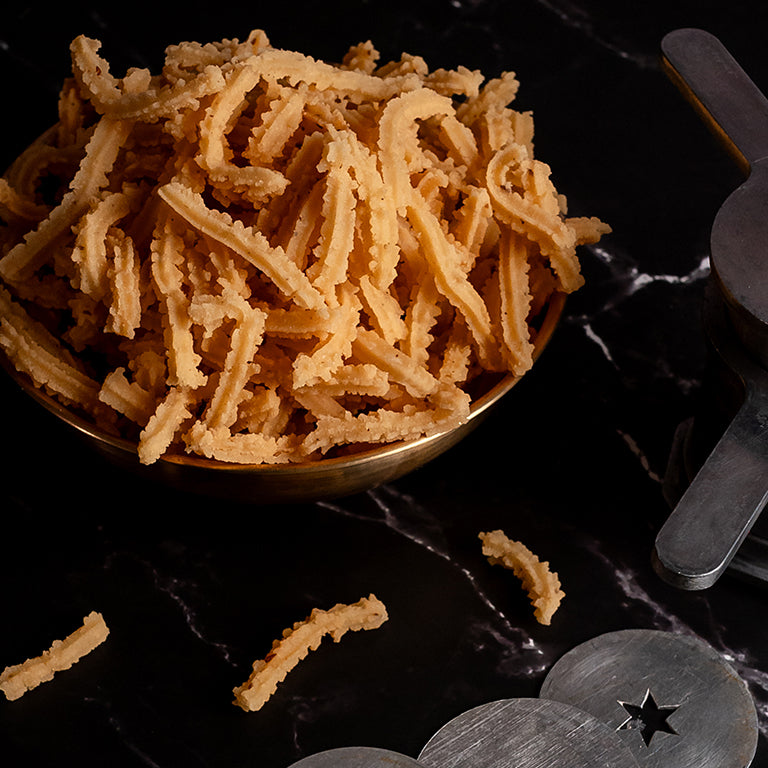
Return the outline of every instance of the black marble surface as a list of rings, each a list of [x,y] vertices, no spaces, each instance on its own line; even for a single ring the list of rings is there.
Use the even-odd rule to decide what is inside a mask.
[[[414,756],[445,721],[475,705],[500,698],[536,695],[548,669],[569,649],[604,632],[639,627],[696,635],[716,648],[748,684],[758,710],[761,735],[753,766],[768,767],[768,589],[728,573],[706,592],[684,593],[663,583],[649,565],[654,536],[669,512],[662,484],[678,429],[700,411],[707,357],[699,313],[708,271],[708,235],[714,213],[742,176],[658,68],[659,43],[666,32],[687,25],[716,33],[763,90],[768,89],[768,59],[764,46],[768,10],[762,2],[592,2],[588,0],[398,0],[394,2],[117,4],[15,5],[2,11],[0,59],[3,87],[3,164],[53,120],[59,83],[69,73],[68,42],[81,32],[100,39],[115,71],[158,64],[165,46],[183,39],[216,40],[264,28],[274,45],[336,61],[351,44],[370,38],[388,60],[405,51],[424,56],[431,68],[465,65],[490,76],[513,69],[522,83],[516,106],[535,111],[537,156],[552,166],[556,185],[568,196],[572,214],[597,215],[612,225],[614,234],[581,254],[587,285],[571,300],[553,341],[533,370],[475,433],[442,457],[397,482],[350,498],[289,507],[230,503],[165,490],[109,467],[4,381],[0,385],[3,425],[0,574],[0,668],[36,654],[76,627],[90,610],[102,611],[111,629],[110,639],[80,664],[14,702],[0,700],[0,765],[9,766],[284,768],[307,753],[352,744],[387,748]],[[294,670],[260,713],[246,713],[232,705],[232,693],[282,630],[317,607],[357,600],[373,591],[387,604],[391,619],[377,632],[351,633],[337,645],[327,640]],[[493,527],[525,542],[559,573],[567,594],[550,627],[538,625],[514,575],[487,565],[476,534]]]

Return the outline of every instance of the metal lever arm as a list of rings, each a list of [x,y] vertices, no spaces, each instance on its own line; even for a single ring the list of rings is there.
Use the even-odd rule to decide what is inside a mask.
[[[698,29],[687,28],[672,31],[664,37],[661,46],[663,56],[662,63],[670,79],[698,112],[708,126],[723,143],[746,173],[753,164],[768,155],[768,100],[718,39],[709,33]]]
[[[662,41],[663,64],[668,75],[733,155],[749,178],[722,206],[714,222],[711,241],[712,274],[727,308],[735,336],[711,339],[730,368],[740,374],[746,390],[743,405],[657,536],[653,559],[655,569],[664,580],[684,589],[701,589],[711,586],[728,566],[765,505],[768,494],[768,393],[766,370],[755,363],[755,357],[764,365],[768,359],[768,308],[764,306],[763,287],[767,283],[766,261],[768,178],[768,100],[716,37],[699,29],[682,29],[669,33]],[[733,348],[737,338],[746,347],[743,351]],[[710,325],[710,331],[727,326],[727,322]]]
[[[766,448],[768,421],[768,396],[750,388],[744,403],[683,496],[657,535],[653,557],[654,569],[664,580],[677,587],[690,590],[704,589],[712,585],[724,571],[735,554],[768,500],[768,452]]]

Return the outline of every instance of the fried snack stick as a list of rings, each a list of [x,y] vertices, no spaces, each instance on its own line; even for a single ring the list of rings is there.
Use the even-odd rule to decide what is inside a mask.
[[[154,411],[155,403],[153,395],[135,382],[129,382],[125,375],[125,369],[121,367],[114,370],[107,375],[99,392],[99,400],[110,406],[120,413],[124,414],[132,421],[137,424],[145,425]]]
[[[204,418],[205,427],[214,429],[231,427],[236,420],[238,406],[242,399],[244,390],[252,374],[251,365],[255,353],[261,344],[264,332],[266,313],[259,309],[251,307],[249,303],[233,289],[227,289],[218,297],[208,296],[191,306],[192,315],[211,335],[227,320],[238,321],[229,338],[229,344],[219,377]]]
[[[38,220],[44,217],[47,213],[47,209],[43,205],[35,203],[22,195],[10,185],[6,178],[0,179],[0,209],[4,210],[7,217],[11,220],[17,219],[28,220]]]
[[[372,325],[390,344],[396,344],[406,336],[408,330],[402,316],[403,312],[397,300],[390,291],[381,289],[372,284],[369,275],[364,275],[360,280],[360,297]]]
[[[79,274],[79,287],[82,292],[96,299],[102,298],[108,286],[107,232],[130,212],[130,196],[122,192],[108,194],[94,203],[91,210],[83,216],[76,228],[77,238],[72,255],[73,262],[77,265]]]
[[[290,461],[293,450],[293,441],[289,435],[282,435],[275,437],[257,432],[233,434],[225,428],[207,428],[203,423],[196,423],[185,436],[187,446],[202,456],[228,462],[246,464],[278,464]]]
[[[108,276],[112,298],[106,330],[125,337],[133,339],[141,321],[141,311],[140,266],[133,240],[121,232],[107,233],[106,242],[111,255],[112,266],[108,271]]]
[[[76,221],[87,211],[88,207],[107,182],[107,175],[116,160],[120,148],[125,141],[131,129],[131,123],[103,118],[96,127],[88,146],[88,153],[71,183],[69,190],[58,206],[0,260],[0,276],[11,282],[22,279],[39,265],[44,257],[44,249],[55,238],[67,232]]]
[[[358,359],[364,363],[374,364],[379,368],[389,374],[392,381],[403,385],[415,398],[423,398],[431,394],[437,389],[438,383],[425,367],[419,365],[404,353],[389,344],[373,331],[361,329],[352,345],[353,350]]]
[[[0,347],[18,370],[30,374],[34,371],[38,381],[48,391],[56,394],[66,402],[77,403],[88,409],[92,408],[97,399],[99,385],[71,362],[62,346],[43,326],[36,322],[19,306],[14,304],[9,293],[0,286]]]
[[[410,175],[416,162],[421,154],[418,143],[418,120],[425,120],[434,117],[442,117],[452,113],[453,107],[450,99],[427,89],[421,89],[404,93],[391,100],[383,110],[379,123],[378,149],[381,160],[383,181],[389,190],[399,214],[404,215],[412,193]]]
[[[293,627],[284,630],[282,638],[274,642],[271,650],[264,660],[256,660],[253,665],[253,671],[247,682],[234,689],[235,699],[234,703],[246,711],[257,711],[264,705],[287,675],[311,650],[316,650],[325,635],[330,634],[334,642],[339,642],[345,632],[379,628],[388,618],[386,607],[372,594],[351,605],[339,604],[328,610],[314,609],[304,621],[296,622]]]
[[[263,114],[261,123],[253,128],[248,143],[248,148],[243,154],[254,164],[271,162],[281,154],[285,148],[285,141],[289,138],[299,129],[306,104],[305,87],[295,91],[287,88],[281,89],[279,97],[274,99],[268,110]]]
[[[283,250],[279,248],[272,248],[262,234],[250,227],[246,227],[239,221],[233,221],[228,214],[211,209],[206,206],[201,196],[177,182],[170,182],[159,189],[159,196],[194,228],[236,252],[263,272],[285,295],[294,299],[299,306],[312,309],[320,309],[326,306],[321,296],[310,283],[306,275],[287,259]]]
[[[350,146],[355,140],[353,136],[339,133],[329,126],[330,137],[320,169],[327,172],[326,181],[326,194],[323,206],[323,222],[316,254],[317,261],[306,272],[315,288],[323,295],[330,306],[335,305],[336,287],[347,279],[349,256],[354,244],[356,213],[355,183],[350,175],[353,163]]]
[[[534,615],[539,623],[549,625],[552,617],[564,596],[557,573],[550,572],[548,562],[542,562],[521,542],[510,540],[500,529],[485,533],[480,533],[479,537],[483,543],[483,553],[492,565],[499,564],[514,571],[528,593],[535,610]]]
[[[184,290],[182,269],[183,263],[182,238],[174,229],[172,220],[168,219],[164,222],[158,222],[156,236],[151,245],[151,255],[152,275],[158,296],[165,309],[169,372],[169,384],[185,386],[193,388],[201,386],[206,383],[206,377],[199,367],[201,360],[199,353],[194,349],[189,312],[188,299]]]
[[[341,304],[337,328],[333,331],[327,331],[321,336],[320,340],[309,354],[301,353],[297,356],[293,365],[293,388],[301,388],[317,381],[329,381],[343,365],[351,353],[353,340],[359,324],[360,305],[352,290],[342,290],[340,298]]]
[[[469,411],[469,397],[456,387],[444,399],[454,399],[457,404],[452,407],[442,407],[438,403],[435,407],[424,410],[410,405],[399,411],[382,408],[372,412],[353,415],[346,411],[342,417],[316,414],[316,429],[303,441],[307,455],[318,450],[324,453],[331,445],[354,444],[374,444],[382,442],[385,435],[388,442],[414,439],[457,427],[467,418]]]
[[[360,218],[361,224],[367,222],[367,226],[361,227],[362,244],[369,258],[366,266],[370,273],[370,278],[373,286],[383,291],[387,290],[397,276],[397,270],[400,254],[397,246],[398,236],[398,223],[395,202],[388,190],[380,171],[375,150],[359,141],[350,141],[350,150],[353,160],[355,178],[357,185],[356,193],[363,207],[363,214]],[[352,134],[346,134],[351,140]]]
[[[337,372],[329,382],[317,382],[312,385],[315,391],[332,397],[337,397],[347,394],[353,394],[372,397],[385,397],[390,390],[390,383],[386,372],[374,365],[366,364],[347,364]],[[295,395],[302,390],[294,390]]]
[[[497,217],[502,221],[525,232],[533,241],[538,243],[542,251],[550,260],[566,292],[573,292],[583,284],[583,277],[580,272],[576,249],[580,245],[591,241],[610,230],[600,222],[594,219],[586,241],[582,237],[579,227],[574,227],[564,215],[563,198],[559,196],[550,178],[550,168],[546,164],[532,158],[525,145],[510,144],[504,147],[493,156],[488,164],[486,175],[487,186]],[[522,189],[522,193],[508,183],[509,175],[514,176]]]
[[[437,218],[428,209],[423,199],[415,193],[411,195],[408,207],[408,217],[412,224],[422,249],[424,257],[433,272],[435,283],[441,293],[454,305],[464,318],[477,344],[479,356],[484,365],[491,369],[498,366],[495,357],[495,345],[488,308],[461,269],[461,261],[457,250],[446,236]]]
[[[140,435],[138,446],[139,459],[145,463],[151,463],[159,458],[174,440],[182,424],[191,418],[190,407],[193,402],[193,397],[191,391],[185,388],[172,387],[153,413]]]
[[[533,366],[533,343],[529,336],[527,317],[530,311],[531,298],[528,273],[530,268],[525,240],[514,232],[505,228],[500,241],[499,275],[501,304],[501,324],[504,346],[505,362],[511,371],[521,374]]]
[[[110,112],[116,119],[129,120],[141,119],[148,120],[172,115],[183,109],[195,105],[202,98],[220,89],[223,84],[223,77],[219,67],[206,66],[196,76],[167,85],[160,89],[150,87],[151,78],[146,78],[142,88],[130,89],[124,77],[122,82],[110,74],[109,63],[97,53],[101,46],[100,41],[80,35],[71,44],[73,73],[82,90],[101,113]]]
[[[8,700],[16,700],[28,691],[43,683],[51,680],[56,672],[68,669],[103,642],[109,634],[109,630],[101,614],[96,612],[92,612],[83,619],[83,625],[63,640],[55,640],[49,650],[43,652],[40,656],[28,659],[21,664],[9,666],[0,674],[0,688]]]

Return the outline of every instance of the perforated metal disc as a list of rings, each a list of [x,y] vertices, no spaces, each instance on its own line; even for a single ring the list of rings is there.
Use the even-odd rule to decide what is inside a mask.
[[[292,764],[289,768],[422,768],[420,764],[412,758],[396,752],[372,747],[343,747],[320,752],[304,758]]]
[[[631,750],[641,768],[745,768],[751,763],[757,747],[758,731],[756,708],[745,684],[730,665],[709,645],[695,638],[654,630],[625,630],[599,636],[566,653],[550,670],[541,689],[541,697],[561,701],[585,710],[608,725]]]
[[[561,702],[530,698],[518,698],[495,701],[472,709],[456,717],[440,729],[428,742],[417,759],[426,768],[638,768],[631,753],[612,730],[588,713]]]

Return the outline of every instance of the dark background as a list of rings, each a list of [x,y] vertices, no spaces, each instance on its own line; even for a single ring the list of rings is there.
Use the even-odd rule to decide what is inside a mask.
[[[548,164],[574,215],[595,215],[612,224],[614,233],[581,255],[587,285],[567,304],[566,315],[544,356],[483,425],[461,444],[427,466],[383,488],[334,502],[280,506],[224,501],[166,489],[106,464],[4,380],[2,385],[3,488],[0,503],[0,668],[37,654],[78,626],[89,610],[101,610],[112,632],[107,642],[68,672],[14,702],[0,701],[0,764],[12,766],[284,768],[307,753],[354,743],[416,754],[443,722],[472,706],[498,698],[536,695],[547,670],[567,650],[604,632],[641,626],[694,635],[714,645],[746,681],[758,707],[762,736],[753,766],[768,767],[768,591],[730,572],[706,592],[685,593],[663,584],[650,567],[654,534],[669,513],[662,486],[679,428],[708,406],[703,381],[708,359],[700,320],[711,218],[742,176],[659,69],[659,45],[665,33],[681,26],[699,26],[719,36],[759,86],[768,90],[768,56],[763,45],[768,11],[762,2],[589,2],[583,0],[381,2],[14,5],[3,10],[0,39],[2,166],[55,119],[58,88],[69,71],[69,42],[80,33],[98,38],[116,76],[130,66],[159,67],[165,46],[182,40],[215,41],[265,29],[273,45],[336,62],[352,44],[371,38],[385,61],[407,52],[424,56],[431,69],[464,65],[491,77],[512,69],[522,82],[516,108],[535,111],[537,156]],[[376,632],[348,634],[337,647],[329,639],[292,672],[261,712],[247,714],[232,705],[231,693],[282,630],[318,607],[357,600],[373,591],[388,605],[391,620]],[[525,542],[559,573],[567,595],[550,628],[535,624],[528,600],[511,573],[487,566],[476,533],[493,527]]]

